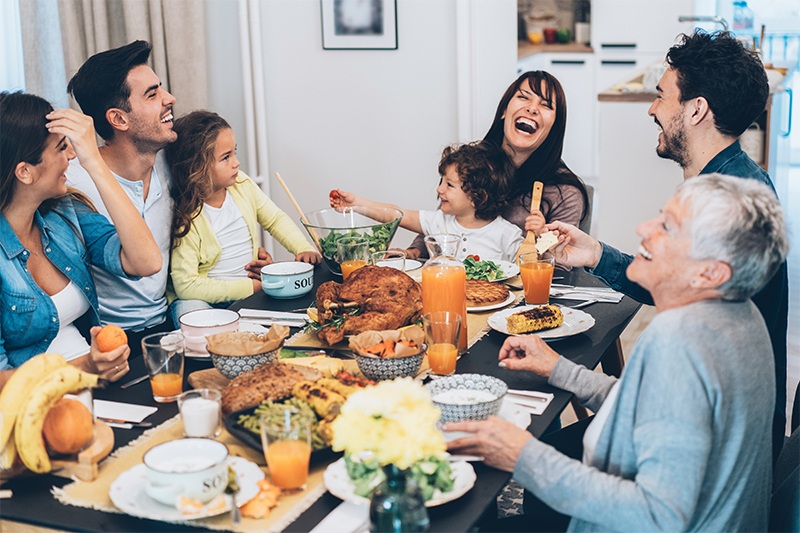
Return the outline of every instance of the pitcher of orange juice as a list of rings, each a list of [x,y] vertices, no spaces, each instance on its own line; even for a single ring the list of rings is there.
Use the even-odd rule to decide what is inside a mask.
[[[425,242],[431,258],[427,261],[422,269],[423,310],[425,314],[436,311],[448,311],[461,317],[461,329],[458,346],[459,355],[466,352],[468,339],[466,317],[466,273],[464,265],[455,258],[461,238],[457,235],[449,234],[433,234],[425,237]]]

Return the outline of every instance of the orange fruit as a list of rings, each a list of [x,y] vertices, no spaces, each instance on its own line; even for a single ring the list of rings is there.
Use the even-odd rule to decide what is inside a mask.
[[[43,437],[52,450],[61,454],[71,454],[76,453],[82,449],[92,440],[94,432],[93,419],[89,410],[80,401],[64,398],[60,398],[48,412],[43,425]]]
[[[127,337],[124,331],[119,326],[113,325],[105,325],[97,335],[96,340],[98,349],[103,352],[109,352],[123,345],[127,344]]]

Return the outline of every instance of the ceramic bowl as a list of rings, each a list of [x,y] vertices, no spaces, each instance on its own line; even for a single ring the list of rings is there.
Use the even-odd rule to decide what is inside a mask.
[[[278,299],[288,299],[300,297],[311,291],[314,285],[314,266],[308,263],[291,261],[289,262],[279,262],[264,266],[261,270],[262,289],[268,296]]]
[[[389,358],[385,359],[373,358],[355,354],[355,357],[360,371],[368,378],[375,381],[390,380],[397,378],[410,376],[412,377],[416,375],[421,365],[427,347],[424,343],[421,350],[418,354],[401,358]]]
[[[213,365],[221,374],[230,379],[234,379],[242,373],[253,369],[264,364],[271,363],[278,361],[280,352],[280,348],[267,352],[253,355],[237,356],[222,355],[209,351]]]
[[[146,452],[143,459],[146,469],[147,482],[145,489],[147,495],[164,504],[173,507],[178,496],[182,496],[205,503],[222,493],[228,482],[228,469],[227,464],[228,450],[225,444],[209,439],[188,438],[175,440],[155,446]]]
[[[390,222],[380,222],[365,215],[367,208],[363,206],[352,206],[339,211],[333,208],[324,209],[305,213],[303,224],[313,241],[319,241],[323,258],[326,264],[334,274],[341,275],[341,269],[337,257],[337,241],[344,237],[366,237],[370,242],[369,253],[387,250],[396,232],[403,214],[399,209],[389,208],[369,208],[381,210],[379,218]]]
[[[425,386],[433,400],[434,405],[441,410],[440,423],[473,420],[483,420],[498,413],[508,389],[506,383],[499,379],[491,376],[478,374],[455,374],[432,381]],[[473,404],[457,404],[436,402],[435,398],[439,393],[454,390],[470,390],[485,391],[491,393],[496,399]]]
[[[205,353],[207,345],[206,336],[227,331],[239,331],[239,312],[227,309],[216,309],[210,308],[191,311],[181,315],[179,319],[181,332],[184,336],[186,349],[194,352]]]

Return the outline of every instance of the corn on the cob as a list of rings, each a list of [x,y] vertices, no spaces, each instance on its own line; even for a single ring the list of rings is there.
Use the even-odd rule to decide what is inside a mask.
[[[526,333],[531,332],[554,328],[560,326],[563,322],[563,315],[561,311],[557,306],[551,305],[546,305],[513,314],[507,318],[507,328],[509,333],[514,334]]]

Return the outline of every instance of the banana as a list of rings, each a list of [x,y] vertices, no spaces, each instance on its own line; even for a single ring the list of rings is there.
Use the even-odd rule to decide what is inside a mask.
[[[33,357],[16,369],[0,392],[0,413],[2,413],[2,420],[0,426],[0,449],[6,447],[12,433],[17,415],[20,411],[22,404],[30,392],[34,389],[37,382],[41,380],[52,371],[68,364],[62,355],[50,353],[44,353]]]
[[[51,466],[42,435],[44,420],[51,407],[65,394],[76,392],[84,388],[97,386],[100,376],[82,371],[71,365],[67,365],[50,372],[44,377],[28,395],[16,420],[14,430],[17,452],[27,468],[36,473],[46,473],[50,471]]]
[[[0,454],[0,469],[5,470],[10,469],[14,463],[17,456],[16,449],[15,440],[12,438],[8,440],[8,441],[5,447]]]

